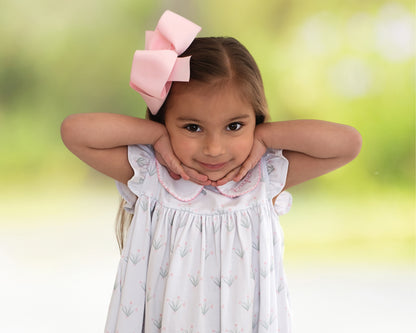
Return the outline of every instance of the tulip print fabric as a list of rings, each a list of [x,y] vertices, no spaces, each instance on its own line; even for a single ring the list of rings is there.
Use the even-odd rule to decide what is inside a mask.
[[[283,269],[283,235],[278,216],[287,212],[291,204],[291,194],[282,191],[286,179],[288,163],[280,150],[268,150],[257,166],[238,183],[231,182],[219,187],[204,187],[189,181],[172,179],[165,168],[158,163],[150,146],[137,145],[128,147],[128,158],[134,170],[134,175],[127,185],[117,184],[119,191],[126,201],[126,209],[134,214],[122,253],[109,309],[105,333],[211,332],[234,332],[257,333],[274,332],[291,333],[291,313],[285,275]],[[280,193],[274,207],[271,199]]]

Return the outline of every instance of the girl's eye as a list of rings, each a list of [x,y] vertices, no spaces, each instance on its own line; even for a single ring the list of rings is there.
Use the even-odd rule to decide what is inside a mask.
[[[227,130],[234,131],[239,131],[237,130],[241,129],[242,125],[241,123],[235,122],[233,123],[232,123],[227,126]]]
[[[198,125],[194,124],[187,124],[187,125],[183,127],[190,132],[197,132],[201,131],[201,129]]]

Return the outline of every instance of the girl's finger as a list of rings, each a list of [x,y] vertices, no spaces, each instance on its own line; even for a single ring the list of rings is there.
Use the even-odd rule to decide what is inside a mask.
[[[171,155],[167,161],[167,168],[178,175],[182,178],[186,180],[189,180],[190,178],[186,172],[185,171],[182,165],[177,158],[172,155]]]
[[[214,186],[221,186],[227,183],[235,178],[238,173],[240,168],[236,168],[232,170],[226,175],[221,179],[213,183]]]
[[[248,171],[252,169],[252,164],[248,159],[241,167],[238,172],[233,179],[236,182],[240,181],[248,172]]]
[[[167,169],[168,172],[171,178],[175,179],[173,180],[177,180],[181,179],[181,176],[180,175],[173,172],[169,169]]]
[[[186,177],[185,179],[189,179],[185,172],[182,168],[182,171],[180,165],[179,161],[177,162],[176,162],[174,158],[170,158],[168,163],[159,152],[155,151],[155,155],[160,164],[164,166],[167,170],[169,174],[173,179],[177,180],[181,178]],[[175,162],[178,163],[175,166]]]
[[[253,146],[253,148],[250,154],[246,160],[242,165],[238,173],[234,178],[233,180],[236,182],[240,181],[249,171],[255,167],[260,160],[263,155],[266,151],[266,149],[264,145],[262,145],[258,140]]]
[[[199,173],[199,172],[194,169],[188,167],[184,165],[183,164],[183,168],[188,176],[192,179],[191,180],[202,185],[208,185],[212,182],[209,181],[207,176]]]

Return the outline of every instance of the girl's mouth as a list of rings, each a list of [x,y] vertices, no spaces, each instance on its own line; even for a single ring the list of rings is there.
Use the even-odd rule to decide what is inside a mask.
[[[211,164],[207,163],[199,162],[199,163],[204,169],[209,170],[219,170],[223,168],[226,164],[226,163]]]

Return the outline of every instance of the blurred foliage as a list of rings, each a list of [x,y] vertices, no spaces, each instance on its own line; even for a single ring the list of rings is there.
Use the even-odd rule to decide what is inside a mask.
[[[46,178],[73,183],[81,183],[98,176],[80,163],[62,145],[59,132],[60,123],[66,115],[79,112],[116,112],[143,117],[144,105],[139,96],[128,85],[133,50],[144,47],[144,29],[153,29],[161,13],[168,7],[203,26],[200,36],[217,35],[230,35],[239,39],[252,52],[262,71],[273,120],[316,118],[351,124],[362,133],[364,141],[362,152],[356,161],[342,169],[312,182],[307,186],[324,188],[331,187],[342,188],[347,192],[361,191],[370,193],[381,189],[398,188],[414,195],[415,128],[414,99],[414,36],[413,1],[339,1],[319,0],[307,2],[299,0],[249,1],[140,1],[134,0],[96,1],[3,0],[0,15],[0,140],[0,180],[3,185],[38,181]]]
[[[3,0],[0,13],[0,188],[0,222],[14,221],[9,225],[33,228],[50,220],[53,225],[68,205],[75,205],[90,192],[107,197],[115,194],[113,181],[85,166],[62,145],[59,130],[62,120],[71,113],[86,112],[116,112],[142,117],[145,107],[140,97],[128,85],[133,52],[144,47],[144,30],[153,30],[163,10],[171,9],[204,27],[199,36],[224,35],[237,37],[252,52],[262,72],[272,120],[315,118],[349,124],[357,128],[363,136],[363,149],[358,158],[347,166],[291,190],[296,199],[291,214],[282,218],[287,238],[288,261],[319,258],[334,262],[346,260],[365,261],[415,262],[415,97],[414,67],[415,35],[414,2],[409,0],[384,1],[284,0],[230,1],[174,0],[155,1],[123,0],[91,0],[53,1]]]

